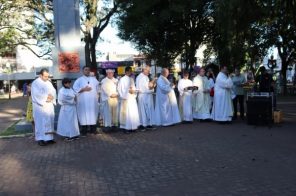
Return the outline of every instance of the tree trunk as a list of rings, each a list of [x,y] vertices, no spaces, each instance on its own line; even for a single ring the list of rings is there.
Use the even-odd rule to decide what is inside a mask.
[[[282,61],[282,66],[281,73],[283,77],[283,94],[286,95],[287,95],[287,83],[286,74],[287,70],[288,62],[287,62],[283,60]],[[284,59],[283,57],[282,59]]]
[[[90,47],[89,47],[91,43],[90,40],[90,35],[85,35],[85,41],[84,39],[85,43],[85,65],[91,67],[91,63],[90,54],[91,54]]]
[[[96,70],[97,70],[96,57],[96,50],[95,45],[92,45],[90,46],[91,50],[91,69]]]

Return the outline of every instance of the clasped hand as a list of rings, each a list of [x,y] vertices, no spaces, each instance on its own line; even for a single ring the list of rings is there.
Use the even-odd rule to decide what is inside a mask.
[[[54,98],[53,95],[49,94],[48,95],[46,102],[49,102]]]
[[[137,92],[138,91],[134,90],[130,89],[129,92],[131,94],[133,94]]]

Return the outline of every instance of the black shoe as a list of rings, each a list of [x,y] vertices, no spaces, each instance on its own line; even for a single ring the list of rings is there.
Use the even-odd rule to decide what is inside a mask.
[[[111,131],[116,133],[117,131],[118,133],[118,128],[116,126],[112,126]]]
[[[141,124],[138,128],[138,130],[144,132],[142,131],[146,131],[146,128],[142,125]]]
[[[109,128],[111,127],[104,127],[103,130],[104,133],[110,133],[112,129]]]
[[[129,134],[131,132],[128,130],[124,130],[125,135],[126,134]]]
[[[53,140],[50,140],[46,142],[50,144],[54,144],[57,143]]]
[[[129,130],[132,132],[137,132],[137,129],[133,129],[135,130]]]
[[[157,128],[152,126],[150,126],[150,125],[145,128],[148,130],[155,130]]]
[[[74,141],[74,139],[72,138],[67,137],[63,139],[65,140],[63,141],[71,142],[69,141]]]
[[[37,143],[41,146],[46,146],[46,142],[45,142],[42,140],[41,140]]]
[[[74,136],[76,137],[72,137],[72,139],[77,140],[81,139],[78,137],[80,136]]]
[[[93,133],[92,134],[96,135],[101,134],[96,130],[91,132]]]

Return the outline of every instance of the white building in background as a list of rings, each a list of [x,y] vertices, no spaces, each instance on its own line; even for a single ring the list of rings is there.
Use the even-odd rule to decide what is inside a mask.
[[[7,83],[8,78],[6,65],[8,61],[9,63],[11,72],[10,79],[11,83],[22,86],[22,83],[34,80],[36,76],[35,72],[37,72],[43,67],[48,67],[51,71],[52,64],[52,60],[46,60],[38,58],[33,52],[24,46],[18,45],[15,49],[15,53],[12,55],[7,55],[0,57],[0,87],[3,86],[3,83]],[[17,20],[11,21],[10,25],[14,25],[23,30],[27,30],[33,28],[24,21],[33,17],[33,12],[28,11],[24,11],[21,13],[17,13],[21,16]],[[25,39],[27,43],[31,44],[30,48],[36,53],[39,54],[40,48],[33,45],[37,43],[37,40],[27,39],[26,34],[19,30],[20,35]]]
[[[35,72],[36,67],[37,68],[44,67],[52,67],[52,60],[47,60],[39,58],[31,51],[28,49],[22,46],[17,46],[16,49],[16,59],[17,73],[31,72]],[[38,53],[39,49],[37,46],[32,46],[34,47],[30,47],[37,53]]]
[[[135,54],[118,54],[115,52],[111,53],[108,53],[107,58],[106,56],[107,60],[108,61],[131,61],[135,60],[133,59]]]
[[[28,49],[20,45],[16,47],[16,56],[15,58],[9,57],[2,57],[2,61],[0,62],[2,66],[8,62],[9,62],[11,67],[11,71],[10,80],[16,83],[23,80],[34,80],[36,76],[36,74],[35,76],[36,69],[38,73],[38,70],[45,67],[50,69],[51,71],[52,65],[52,60],[46,60],[38,58],[37,56],[33,54],[33,52]],[[0,74],[0,82],[8,79],[7,72],[5,68],[4,68]],[[39,49],[37,46],[31,48],[34,50],[37,54]]]

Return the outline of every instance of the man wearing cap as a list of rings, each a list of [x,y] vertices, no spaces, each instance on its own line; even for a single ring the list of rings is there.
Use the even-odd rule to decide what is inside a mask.
[[[94,134],[98,134],[96,127],[98,117],[99,109],[98,100],[99,88],[99,84],[98,80],[94,77],[90,77],[90,67],[84,65],[83,70],[83,76],[78,78],[74,83],[73,88],[74,91],[78,94],[77,97],[77,109],[78,119],[81,126],[81,137],[86,137],[88,126],[90,127],[90,132]]]
[[[139,115],[140,125],[139,129],[142,131],[156,129],[151,125],[155,125],[154,116],[155,118],[154,112],[154,108],[153,95],[155,84],[151,82],[149,82],[149,80],[148,76],[150,72],[150,67],[148,66],[144,66],[143,69],[142,73],[137,76],[136,81],[136,86],[139,92],[138,95],[138,105]]]
[[[194,78],[193,83],[193,85],[198,87],[198,90],[194,92],[193,105],[193,118],[198,120],[203,121],[211,119],[210,110],[211,107],[210,90],[211,89],[209,81],[205,75],[205,70],[204,68],[200,68],[196,71],[198,71],[198,75]]]
[[[103,112],[101,115],[102,115],[103,121],[103,126],[105,127],[104,132],[108,133],[113,131],[117,131],[118,121],[118,99],[117,86],[118,80],[112,76],[114,76],[114,70],[110,69],[106,70],[107,77],[102,80],[101,83],[102,83],[101,88],[101,104],[100,106]]]
[[[130,66],[125,67],[125,76],[120,79],[118,85],[118,94],[120,98],[120,115],[119,113],[120,121],[120,128],[124,129],[125,134],[126,133],[130,133],[130,131],[136,131],[138,127],[140,124],[139,119],[138,108],[136,99],[137,93],[134,82],[133,78],[131,77],[132,73],[132,70]]]
[[[156,125],[160,126],[168,126],[176,124],[181,122],[180,114],[174,89],[174,83],[170,83],[168,79],[167,78],[169,74],[169,70],[165,68],[161,70],[161,75],[157,81],[156,100],[155,113],[155,117]]]
[[[188,123],[193,121],[192,108],[192,90],[189,90],[188,87],[192,87],[193,85],[192,81],[188,79],[189,77],[189,72],[186,70],[185,70],[183,75],[183,79],[180,79],[178,83],[178,90],[180,95],[179,104],[179,108],[180,112],[181,120]]]

